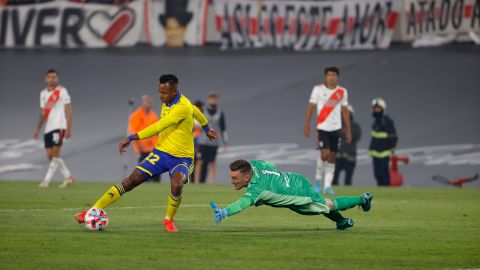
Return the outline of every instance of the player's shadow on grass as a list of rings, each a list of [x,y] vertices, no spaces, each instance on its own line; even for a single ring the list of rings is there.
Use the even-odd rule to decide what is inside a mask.
[[[213,227],[191,230],[197,232],[212,232],[235,233],[250,233],[254,234],[259,233],[295,233],[318,232],[329,232],[334,231],[333,228],[319,227],[304,228],[292,227],[247,227],[249,226],[241,227],[238,226],[234,227],[219,227],[211,226]]]

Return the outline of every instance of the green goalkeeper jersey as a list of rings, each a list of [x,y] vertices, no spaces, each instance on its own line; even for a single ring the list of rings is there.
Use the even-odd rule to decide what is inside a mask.
[[[253,170],[251,179],[246,192],[241,198],[227,207],[227,212],[228,216],[234,215],[253,205],[257,206],[264,205],[268,205],[274,207],[285,207],[302,214],[317,214],[329,212],[329,208],[325,204],[325,199],[314,191],[308,179],[304,176],[296,173],[288,172],[283,172],[277,169],[271,162],[264,160],[249,160]]]

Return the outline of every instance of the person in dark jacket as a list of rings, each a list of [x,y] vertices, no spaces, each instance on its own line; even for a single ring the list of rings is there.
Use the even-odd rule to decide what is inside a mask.
[[[209,126],[212,127],[218,128],[221,134],[220,138],[211,141],[204,136],[201,136],[198,141],[199,148],[198,155],[198,159],[196,165],[195,183],[208,183],[212,184],[216,182],[216,159],[218,148],[221,143],[223,144],[223,151],[226,152],[228,145],[228,138],[226,126],[226,120],[224,112],[218,107],[219,99],[219,94],[216,92],[210,92],[208,96],[206,107],[205,107],[203,112],[208,120]]]
[[[390,186],[390,178],[389,169],[390,157],[392,156],[398,140],[394,123],[392,119],[386,114],[386,110],[387,106],[385,101],[381,98],[375,98],[372,102],[372,114],[374,118],[374,122],[372,125],[371,140],[369,149],[369,153],[372,158],[373,162],[374,175],[376,179],[378,186]]]
[[[345,185],[351,186],[352,182],[352,178],[356,165],[357,148],[357,144],[361,137],[361,128],[359,124],[355,121],[353,117],[354,111],[353,107],[349,105],[348,109],[350,112],[350,116],[351,130],[352,138],[351,143],[347,143],[346,140],[345,134],[342,134],[341,141],[340,149],[336,156],[335,169],[333,181],[333,185],[339,185],[339,177],[341,172],[345,170]]]

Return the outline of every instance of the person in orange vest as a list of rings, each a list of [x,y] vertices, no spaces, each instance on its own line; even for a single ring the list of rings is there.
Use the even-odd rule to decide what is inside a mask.
[[[129,116],[129,130],[130,134],[134,134],[142,130],[158,121],[158,117],[156,113],[152,110],[153,101],[151,97],[147,95],[143,95],[141,99],[141,106]],[[157,140],[158,136],[154,136],[147,139],[141,140],[137,140],[133,141],[133,147],[134,151],[139,157],[138,161],[140,162],[146,158],[153,149]],[[155,182],[160,182],[160,175],[157,175],[149,179]]]

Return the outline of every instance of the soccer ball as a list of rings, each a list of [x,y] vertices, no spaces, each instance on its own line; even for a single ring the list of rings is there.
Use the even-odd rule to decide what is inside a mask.
[[[87,229],[94,231],[101,231],[105,229],[108,225],[108,221],[109,221],[107,214],[103,209],[97,208],[92,208],[86,213],[85,218],[85,222],[84,222]]]

